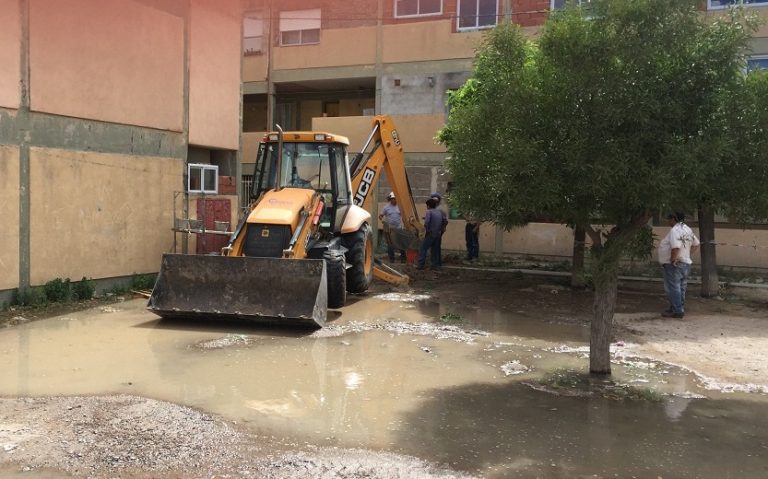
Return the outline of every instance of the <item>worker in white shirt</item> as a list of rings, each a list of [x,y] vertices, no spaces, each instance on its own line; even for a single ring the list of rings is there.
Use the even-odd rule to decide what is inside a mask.
[[[689,226],[684,223],[685,214],[681,212],[674,212],[667,216],[671,228],[668,234],[660,242],[658,248],[658,260],[663,269],[664,289],[670,304],[670,308],[662,312],[662,316],[681,319],[684,317],[685,298],[687,286],[687,281],[690,271],[692,262],[691,255],[698,249],[700,242]]]

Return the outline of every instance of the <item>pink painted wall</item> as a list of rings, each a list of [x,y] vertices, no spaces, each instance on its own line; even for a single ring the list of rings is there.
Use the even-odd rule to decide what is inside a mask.
[[[129,0],[68,0],[64,1],[30,0],[30,41],[31,107],[34,111],[177,131],[182,130],[183,98],[184,21],[181,17]]]
[[[206,0],[193,0],[191,16],[190,47],[190,109],[189,138],[190,144],[211,147],[237,150],[239,146],[240,119],[241,49],[241,22],[239,2],[232,0],[220,0],[214,3]]]
[[[19,12],[19,0],[0,0],[0,107],[11,108],[15,109],[19,107],[20,95],[19,83],[20,79],[20,48],[21,26]]]

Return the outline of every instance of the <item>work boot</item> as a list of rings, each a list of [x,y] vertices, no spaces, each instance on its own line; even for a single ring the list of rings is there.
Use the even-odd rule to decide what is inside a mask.
[[[681,319],[684,317],[684,313],[678,313],[670,311],[664,310],[661,315],[662,317],[671,318]]]

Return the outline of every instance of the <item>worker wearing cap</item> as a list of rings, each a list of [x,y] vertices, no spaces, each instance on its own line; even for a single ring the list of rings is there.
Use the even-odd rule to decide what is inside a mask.
[[[379,218],[381,220],[385,223],[385,236],[388,246],[387,250],[389,261],[394,263],[395,257],[395,249],[392,245],[391,234],[390,229],[402,229],[402,218],[400,209],[397,205],[397,201],[394,193],[390,192],[387,196],[388,204],[383,208]],[[399,250],[400,260],[404,263],[406,259],[406,254],[405,250]]]
[[[438,261],[438,265],[433,265],[434,268],[440,269],[442,266],[442,248],[441,250],[442,237],[445,232],[447,228],[448,222],[448,217],[446,212],[440,207],[441,203],[442,197],[438,192],[433,192],[430,196],[431,199],[435,200],[436,204],[436,210],[440,213],[442,217],[441,224],[441,230],[440,235],[433,245],[436,251],[435,257]]]

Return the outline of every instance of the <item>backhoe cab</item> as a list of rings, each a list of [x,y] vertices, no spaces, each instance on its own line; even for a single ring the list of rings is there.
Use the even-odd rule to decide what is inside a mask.
[[[338,308],[345,304],[347,293],[362,293],[368,289],[374,276],[373,244],[371,214],[363,208],[371,205],[369,192],[384,167],[391,182],[398,184],[403,198],[411,198],[398,141],[399,154],[392,165],[381,137],[387,117],[377,117],[367,147],[377,138],[367,160],[358,155],[352,177],[346,152],[349,144],[347,138],[323,132],[273,132],[265,136],[258,150],[249,212],[243,218],[220,256],[166,254],[147,308],[162,317],[188,316],[278,320],[286,319],[321,326],[326,323],[327,307]],[[409,225],[418,225],[412,198],[402,212]]]

